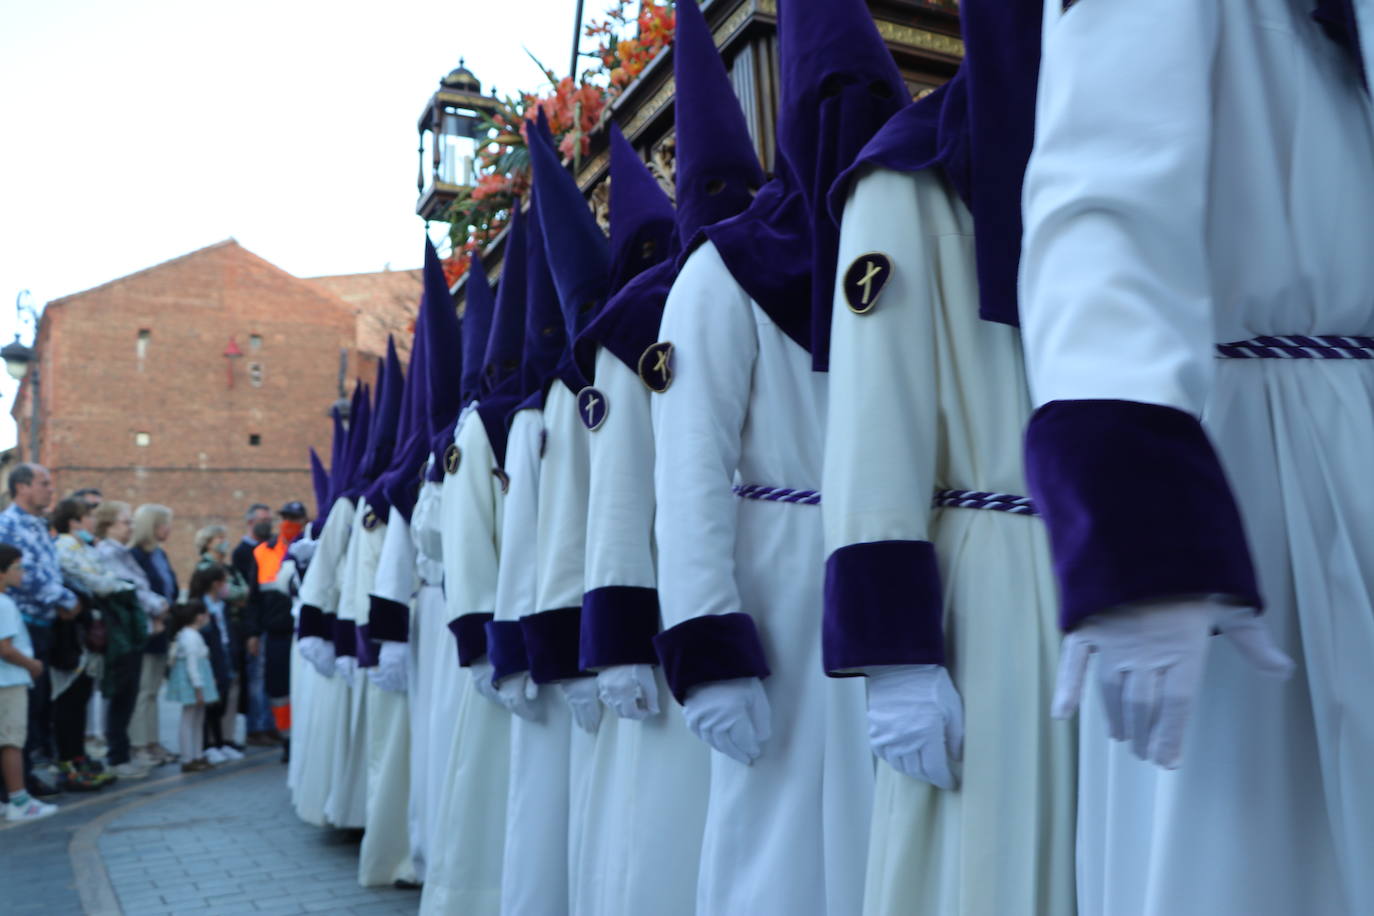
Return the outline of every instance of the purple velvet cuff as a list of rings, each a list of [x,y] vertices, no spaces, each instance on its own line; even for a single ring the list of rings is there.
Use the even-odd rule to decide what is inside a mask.
[[[628,664],[658,664],[658,657],[654,650],[653,639],[660,627],[657,589],[626,586],[607,586],[585,593],[582,607],[580,643],[580,665],[589,670]]]
[[[395,642],[409,642],[410,610],[408,605],[374,595],[370,595],[369,621],[368,626],[370,637],[375,640]]]
[[[379,661],[380,643],[372,634],[370,624],[362,624],[355,629],[355,651],[359,668],[367,668],[376,667]]]
[[[1061,626],[1069,631],[1089,616],[1127,603],[1193,595],[1225,595],[1256,609],[1262,605],[1239,511],[1218,458],[1197,418],[1174,408],[1117,400],[1054,401],[1035,411],[1026,435],[1026,467],[1030,493],[1048,527],[1061,597]]]
[[[490,613],[473,613],[460,616],[449,623],[448,628],[454,637],[457,649],[458,664],[462,667],[469,667],[487,654],[488,649],[485,625],[493,620],[494,615]]]
[[[752,617],[743,612],[720,615],[708,615],[687,620],[658,634],[653,641],[671,691],[679,703],[684,703],[689,689],[700,684],[747,677],[767,678],[770,673],[762,644]]]
[[[326,628],[324,612],[318,606],[303,604],[300,609],[297,632],[299,638],[315,637],[327,638],[329,632]]]
[[[548,683],[590,675],[579,667],[580,606],[539,612],[521,618],[520,623],[523,631],[532,680],[540,684]]]
[[[523,630],[519,621],[492,621],[485,622],[484,628],[487,641],[487,653],[493,668],[492,682],[498,684],[507,677],[529,670],[530,666],[525,646]]]
[[[822,636],[824,671],[833,677],[855,674],[854,669],[875,665],[945,664],[942,621],[942,591],[934,547],[930,542],[892,540],[849,545],[833,552],[827,561]]]
[[[355,621],[336,619],[333,631],[333,639],[336,657],[353,657],[357,655],[356,646],[357,634]]]

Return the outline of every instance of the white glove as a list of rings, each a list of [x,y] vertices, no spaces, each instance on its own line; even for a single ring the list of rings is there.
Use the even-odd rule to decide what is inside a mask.
[[[337,675],[343,678],[350,688],[354,687],[357,668],[357,660],[355,656],[338,656],[335,660],[335,670]]]
[[[602,713],[598,693],[596,677],[582,677],[559,681],[559,687],[572,712],[575,724],[589,734],[595,734],[599,726]]]
[[[264,590],[278,592],[288,596],[292,595],[292,588],[297,572],[295,561],[289,557],[282,562],[277,574],[271,582],[260,586]]]
[[[366,669],[369,678],[378,688],[395,693],[406,693],[408,689],[409,663],[410,648],[408,643],[390,641],[383,641],[380,648],[377,666]]]
[[[762,752],[761,745],[771,737],[771,710],[760,679],[750,677],[715,682],[696,686],[688,692],[684,706],[684,716],[691,731],[716,750],[746,765],[750,765]]]
[[[492,665],[484,656],[484,660],[478,661],[469,666],[473,679],[475,687],[480,694],[498,705],[504,705],[498,689],[492,683],[492,676],[494,669]]]
[[[961,759],[964,731],[962,701],[944,666],[931,664],[875,667],[867,677],[869,741],[874,752],[901,773],[946,790],[957,789],[958,779],[950,763]]]
[[[532,722],[539,721],[540,717],[539,710],[534,704],[539,692],[538,684],[534,682],[528,671],[505,677],[497,687],[500,702],[511,713]]]
[[[596,678],[599,699],[623,719],[642,720],[659,714],[658,692],[653,667],[646,664],[628,664],[609,667],[599,672]]]
[[[313,636],[308,636],[298,639],[298,649],[301,656],[318,671],[321,676],[332,678],[335,674],[335,661],[333,644],[321,637]]]
[[[1131,742],[1133,754],[1170,770],[1179,766],[1186,724],[1202,681],[1203,667],[1211,635],[1221,633],[1266,677],[1285,679],[1291,675],[1295,663],[1277,647],[1260,617],[1250,608],[1225,605],[1204,598],[1153,602],[1094,615],[1064,638],[1052,714],[1057,718],[1070,718],[1079,706],[1090,655],[1098,654],[1097,676],[1112,739]]]
[[[313,539],[302,538],[289,545],[288,554],[298,565],[308,565],[312,559],[319,542]]]

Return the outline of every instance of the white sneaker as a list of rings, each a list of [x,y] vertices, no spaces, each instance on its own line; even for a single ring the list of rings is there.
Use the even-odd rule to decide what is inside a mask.
[[[223,758],[229,761],[234,761],[244,759],[243,753],[231,747],[223,746],[217,749]]]
[[[131,762],[142,768],[151,769],[161,765],[162,761],[158,758],[144,750],[141,749],[132,755]]]
[[[109,768],[109,771],[120,779],[129,779],[131,780],[145,778],[149,775],[150,771],[148,767],[141,765],[133,759],[129,761]]]
[[[5,805],[6,811],[6,820],[11,822],[34,821],[55,814],[59,810],[57,806],[43,802],[31,797],[28,802],[21,805],[10,803]]]
[[[217,748],[210,748],[205,751],[203,756],[212,764],[218,765],[224,763],[229,759]]]

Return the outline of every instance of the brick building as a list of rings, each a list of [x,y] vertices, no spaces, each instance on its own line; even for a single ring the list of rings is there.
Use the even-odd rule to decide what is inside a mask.
[[[59,495],[83,486],[99,486],[108,498],[167,504],[176,513],[169,554],[183,582],[194,563],[193,533],[204,524],[223,523],[237,536],[244,508],[255,500],[276,506],[298,498],[314,509],[307,450],[313,445],[327,462],[331,427],[326,411],[337,398],[341,351],[347,354],[348,376],[370,374],[386,338],[372,331],[377,324],[408,326],[420,296],[419,270],[305,280],[296,278],[228,240],[86,291],[49,302],[39,326],[39,461],[52,469]],[[19,431],[19,452],[28,457],[31,384],[26,377],[12,409]]]

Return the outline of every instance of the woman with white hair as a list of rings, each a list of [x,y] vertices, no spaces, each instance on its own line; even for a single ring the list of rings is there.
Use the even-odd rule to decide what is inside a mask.
[[[176,756],[159,743],[157,696],[166,671],[168,646],[161,618],[153,618],[150,622],[150,635],[144,650],[139,692],[130,729],[131,743],[142,750],[140,756],[144,762],[156,765],[173,761]],[[166,600],[169,606],[176,603],[179,590],[177,580],[166,554],[160,545],[169,538],[172,530],[172,511],[165,506],[157,504],[142,504],[134,511],[132,519],[132,546],[130,554],[144,572],[151,590]]]

